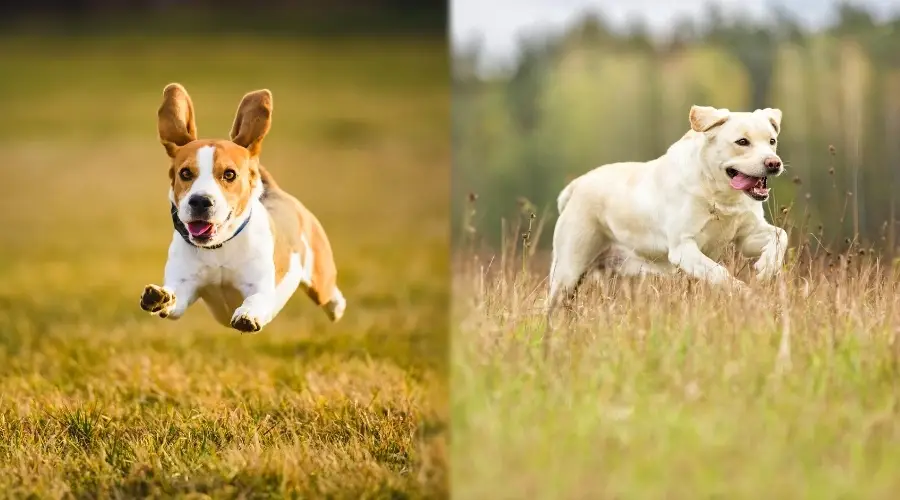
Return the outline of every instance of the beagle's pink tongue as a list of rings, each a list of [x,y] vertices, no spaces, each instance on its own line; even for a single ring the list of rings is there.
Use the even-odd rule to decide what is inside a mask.
[[[195,221],[187,223],[188,230],[192,236],[202,236],[207,235],[211,232],[213,228],[213,224],[203,221]]]
[[[746,175],[742,173],[737,173],[730,181],[731,187],[737,190],[743,191],[748,189],[756,185],[759,180],[758,178]]]

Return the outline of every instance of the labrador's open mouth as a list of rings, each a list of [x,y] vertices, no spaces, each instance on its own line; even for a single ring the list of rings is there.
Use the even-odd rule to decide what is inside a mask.
[[[732,168],[727,168],[726,173],[730,179],[730,184],[732,188],[743,192],[752,198],[758,201],[763,201],[768,198],[769,190],[767,186],[767,177],[756,177],[747,175]]]

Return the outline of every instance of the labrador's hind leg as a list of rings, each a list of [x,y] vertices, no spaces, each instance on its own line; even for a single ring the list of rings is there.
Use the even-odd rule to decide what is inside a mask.
[[[574,301],[577,292],[587,273],[597,265],[597,260],[605,249],[605,238],[588,222],[579,218],[573,212],[564,212],[557,223],[554,233],[553,248],[553,258],[549,278],[550,286],[546,309],[546,325],[544,333],[545,352],[548,348],[549,338],[554,328],[553,315],[560,304],[564,305],[567,312],[567,319],[574,319]]]

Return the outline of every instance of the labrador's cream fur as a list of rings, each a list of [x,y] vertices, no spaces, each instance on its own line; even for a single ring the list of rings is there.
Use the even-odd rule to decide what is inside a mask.
[[[728,244],[734,243],[744,256],[757,259],[754,266],[758,278],[768,279],[781,269],[788,240],[786,231],[766,222],[761,201],[768,197],[765,177],[781,175],[783,167],[776,150],[782,115],[781,110],[769,108],[747,113],[694,105],[690,112],[691,130],[669,148],[663,156],[648,162],[617,163],[601,166],[577,178],[564,188],[558,199],[559,218],[554,229],[547,322],[556,305],[572,297],[586,273],[601,267],[626,275],[665,274],[680,270],[691,276],[718,284],[745,286],[717,261]],[[744,189],[731,177],[760,178],[758,187]]]

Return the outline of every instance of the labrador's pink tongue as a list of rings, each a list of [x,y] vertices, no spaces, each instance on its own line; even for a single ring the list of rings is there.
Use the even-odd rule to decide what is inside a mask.
[[[742,173],[738,173],[730,180],[730,184],[734,189],[743,191],[748,189],[756,185],[758,181],[758,179],[754,177],[748,176]]]
[[[213,226],[211,223],[199,221],[189,222],[187,225],[188,230],[192,236],[200,236],[204,235],[208,233],[212,230]]]

